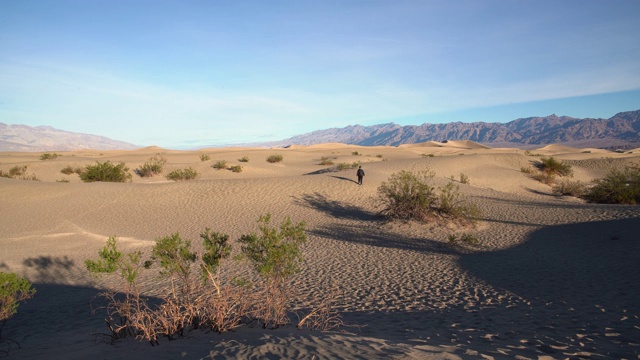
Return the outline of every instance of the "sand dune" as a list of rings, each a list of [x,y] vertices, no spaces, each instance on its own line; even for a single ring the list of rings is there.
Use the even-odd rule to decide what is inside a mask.
[[[42,161],[39,153],[0,153],[0,170],[7,172],[11,167],[27,165],[27,175],[35,175],[40,182],[0,178],[0,225],[0,271],[13,271],[31,280],[38,291],[36,297],[20,306],[19,313],[8,321],[1,335],[19,341],[21,348],[11,347],[8,359],[83,359],[97,357],[108,359],[319,358],[477,359],[484,358],[638,358],[640,347],[640,242],[636,241],[640,225],[640,207],[588,204],[576,198],[551,196],[551,188],[528,177],[519,170],[540,158],[518,149],[493,149],[465,140],[394,147],[364,147],[333,143],[283,149],[233,148],[177,151],[151,147],[129,151],[91,151],[61,152],[57,159]],[[257,230],[256,219],[267,212],[279,220],[287,216],[307,224],[308,243],[304,246],[305,266],[292,282],[298,293],[294,307],[302,310],[319,302],[332,288],[340,289],[340,310],[348,327],[332,332],[297,331],[294,327],[266,330],[244,326],[232,333],[216,334],[194,331],[186,339],[163,341],[156,347],[130,339],[113,346],[96,342],[94,334],[107,331],[101,313],[91,314],[90,300],[102,289],[114,285],[108,280],[91,278],[83,266],[84,259],[94,258],[109,236],[117,235],[125,249],[139,249],[147,255],[157,238],[176,232],[198,244],[199,233],[207,227],[228,233],[232,239]],[[484,214],[476,226],[386,222],[377,217],[376,188],[396,171],[434,169],[437,187],[464,173],[471,184],[460,184],[462,192],[478,205]],[[618,153],[553,145],[529,152],[557,157],[572,164],[576,179],[587,182],[604,175],[610,169],[640,161],[639,152]],[[131,183],[82,183],[77,174],[65,175],[59,171],[66,166],[81,167],[106,160],[126,163],[133,178]],[[163,176],[142,179],[133,172],[157,153],[167,159],[164,172],[190,167],[201,173],[197,180],[182,182],[167,181]],[[360,162],[367,173],[362,187],[356,185],[354,169],[339,171],[333,166],[318,165],[322,158],[329,158],[334,164]],[[482,244],[475,249],[449,246],[448,236],[472,233]],[[154,274],[143,277],[144,291],[151,296],[160,291]],[[244,167],[241,173],[211,168],[219,160]],[[282,154],[284,162],[272,164],[265,160],[271,154]],[[230,272],[246,273],[247,269],[229,262]],[[201,162],[200,155],[211,157]]]

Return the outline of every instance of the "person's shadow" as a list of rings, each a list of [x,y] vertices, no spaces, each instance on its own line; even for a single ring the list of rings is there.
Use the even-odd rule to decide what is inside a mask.
[[[349,178],[337,176],[332,176],[330,177],[336,178],[338,179],[347,181],[356,183],[357,184],[359,183],[355,180]]]

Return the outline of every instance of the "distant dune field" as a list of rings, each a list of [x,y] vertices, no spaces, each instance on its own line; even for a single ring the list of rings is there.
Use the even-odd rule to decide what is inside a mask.
[[[1,335],[21,344],[10,348],[8,359],[121,359],[322,358],[473,359],[639,358],[640,350],[640,206],[589,204],[577,198],[552,196],[551,189],[521,171],[543,156],[553,156],[572,165],[575,179],[589,183],[616,167],[640,163],[640,150],[618,152],[550,145],[538,149],[492,148],[468,141],[450,141],[409,145],[365,147],[334,143],[273,149],[255,148],[232,148],[177,151],[151,147],[134,150],[89,150],[62,152],[53,160],[39,160],[42,153],[0,152],[0,170],[7,172],[14,166],[27,166],[26,174],[40,181],[0,178],[0,271],[14,272],[29,279],[39,293],[20,307],[17,315],[7,321]],[[257,218],[269,212],[278,223],[287,216],[306,223],[308,242],[303,246],[304,268],[293,280],[295,309],[308,309],[336,289],[339,293],[339,309],[347,326],[328,332],[297,330],[294,325],[272,330],[243,325],[234,332],[219,334],[194,331],[188,337],[174,341],[160,340],[160,347],[130,339],[113,346],[104,343],[94,334],[107,333],[103,312],[92,313],[91,301],[98,292],[115,284],[109,279],[92,277],[84,267],[84,260],[94,258],[109,236],[116,235],[125,249],[142,251],[146,257],[157,238],[178,232],[201,252],[199,235],[206,227],[229,234],[237,254],[240,245],[235,241],[243,234],[257,231]],[[378,217],[377,188],[393,174],[403,170],[417,171],[427,169],[435,171],[434,185],[441,186],[464,173],[470,184],[459,184],[461,192],[479,207],[483,215],[476,225],[390,221]],[[125,183],[83,183],[77,174],[61,174],[63,167],[82,167],[106,161],[126,163],[133,181]],[[167,160],[162,175],[142,179],[134,171],[156,154]],[[196,180],[174,182],[163,175],[188,167],[200,173]],[[481,243],[477,247],[449,245],[449,235],[473,234]],[[366,173],[363,186],[357,186],[354,168],[337,171],[338,164],[359,162]],[[160,291],[155,273],[142,276],[144,294],[154,296]],[[221,160],[243,167],[241,173],[213,169],[212,165]],[[228,274],[248,274],[247,266],[228,261]],[[282,155],[284,161],[272,164],[265,160],[272,154]],[[332,161],[334,165],[318,165],[323,159]]]

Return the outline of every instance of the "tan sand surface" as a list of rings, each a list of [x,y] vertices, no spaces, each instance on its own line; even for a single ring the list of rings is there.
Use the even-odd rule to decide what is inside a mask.
[[[221,359],[226,358],[473,359],[640,358],[640,207],[588,204],[576,198],[551,196],[551,188],[520,172],[542,156],[555,156],[573,165],[575,179],[588,182],[616,167],[640,162],[640,151],[620,153],[553,145],[536,150],[494,149],[464,140],[389,147],[368,147],[333,144],[295,146],[285,149],[233,148],[177,151],[151,147],[130,151],[73,151],[52,160],[40,161],[40,153],[0,153],[0,170],[7,172],[14,165],[28,165],[27,172],[41,181],[0,178],[0,271],[12,271],[28,278],[38,291],[35,298],[21,305],[17,315],[8,320],[1,334],[20,343],[10,348],[8,359]],[[147,255],[157,238],[178,232],[198,247],[199,233],[207,227],[229,234],[234,241],[241,235],[257,231],[256,219],[267,212],[278,222],[288,215],[295,221],[306,221],[307,239],[304,270],[294,277],[295,308],[302,312],[338,288],[339,307],[347,326],[331,332],[299,331],[293,326],[272,330],[244,326],[231,333],[213,334],[194,330],[187,338],[171,341],[160,339],[160,346],[126,339],[113,346],[103,343],[94,334],[107,332],[102,313],[91,314],[91,301],[98,292],[114,284],[109,280],[92,278],[84,268],[84,259],[95,258],[108,237],[115,234],[126,249],[140,249]],[[482,218],[474,227],[442,223],[386,222],[378,216],[377,187],[396,171],[429,169],[436,171],[435,183],[440,186],[464,173],[471,184],[460,184],[460,190],[482,209]],[[83,166],[106,160],[126,163],[133,175],[131,183],[82,183],[77,174],[63,175],[61,168]],[[201,173],[196,181],[172,182],[161,176],[143,179],[133,172],[157,153],[167,159],[164,172],[190,167]],[[335,164],[361,162],[366,174],[361,188],[355,181],[355,169],[336,171],[335,166],[319,166],[321,158],[330,158]],[[448,236],[470,233],[480,239],[480,247],[449,246]],[[147,296],[160,292],[156,276],[148,274],[141,279]],[[211,168],[219,160],[244,167],[241,173]],[[247,274],[247,268],[229,261],[228,274]],[[283,163],[270,164],[265,159],[274,153],[284,156]]]

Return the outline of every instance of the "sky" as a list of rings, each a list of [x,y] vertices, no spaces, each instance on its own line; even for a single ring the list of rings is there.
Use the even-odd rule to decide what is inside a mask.
[[[395,122],[402,125],[462,121],[506,122],[519,118],[555,114],[576,117],[608,118],[621,111],[640,110],[640,0],[497,0],[443,1],[371,0],[212,1],[115,0],[0,0],[0,122],[7,124],[44,125],[63,130],[100,135],[138,145],[181,149],[272,141],[327,128]]]

